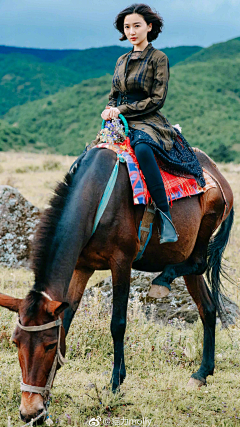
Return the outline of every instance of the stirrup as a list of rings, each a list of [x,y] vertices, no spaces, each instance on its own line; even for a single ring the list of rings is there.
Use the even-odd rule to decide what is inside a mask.
[[[165,213],[158,208],[157,207],[157,212],[159,212],[161,224],[160,244],[170,242],[176,242],[178,239],[178,235],[176,231],[176,229],[171,219],[171,217],[170,213]]]

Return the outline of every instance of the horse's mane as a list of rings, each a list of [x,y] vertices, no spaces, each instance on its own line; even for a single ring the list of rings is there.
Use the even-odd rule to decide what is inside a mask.
[[[57,187],[55,188],[53,197],[50,199],[49,206],[42,214],[40,220],[33,242],[31,258],[31,267],[35,275],[35,283],[32,289],[39,292],[47,290],[48,284],[47,275],[48,277],[48,267],[51,260],[51,250],[53,241],[56,234],[57,227],[69,200],[70,192],[91,164],[93,156],[96,154],[97,150],[89,150],[86,154],[85,150],[71,166],[70,171],[65,176],[62,182],[58,183]]]
[[[24,304],[23,309],[27,316],[30,317],[31,317],[35,316],[38,311],[38,309],[39,305],[42,300],[42,294],[33,290],[31,290],[28,294],[24,301]]]
[[[63,182],[58,183],[58,184],[54,191],[54,194],[49,203],[49,208],[46,209],[41,216],[33,242],[31,258],[31,268],[33,269],[35,276],[35,284],[33,289],[39,291],[44,291],[47,286],[45,276],[51,244],[56,232],[57,225],[60,219],[67,200],[75,172],[75,171],[65,175]]]

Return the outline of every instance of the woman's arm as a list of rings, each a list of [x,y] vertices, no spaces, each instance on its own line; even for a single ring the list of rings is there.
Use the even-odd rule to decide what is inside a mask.
[[[117,106],[117,102],[118,94],[120,92],[116,92],[114,85],[112,83],[112,87],[111,90],[109,94],[109,101],[107,105],[105,105],[111,107],[115,107]]]
[[[113,81],[112,80],[112,85],[111,90],[109,94],[109,101],[107,105],[107,106],[112,107],[116,107],[117,105],[117,100],[119,92],[120,91],[116,91],[116,89],[113,83]],[[116,71],[117,63],[115,67],[114,73],[113,76],[115,73],[115,69]],[[117,62],[118,64],[118,61]]]
[[[158,110],[162,108],[164,104],[166,97],[168,88],[169,72],[169,63],[168,58],[165,54],[162,58],[158,58],[154,69],[154,79],[152,87],[151,96],[145,99],[140,101],[136,101],[131,104],[123,104],[118,106],[120,113],[127,117],[136,117],[139,115],[148,114]]]

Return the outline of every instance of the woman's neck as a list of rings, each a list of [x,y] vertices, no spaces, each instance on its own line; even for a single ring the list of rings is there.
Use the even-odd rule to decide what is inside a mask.
[[[138,45],[135,45],[133,48],[134,53],[136,51],[143,51],[148,45],[149,44],[147,40],[145,41],[144,41]]]

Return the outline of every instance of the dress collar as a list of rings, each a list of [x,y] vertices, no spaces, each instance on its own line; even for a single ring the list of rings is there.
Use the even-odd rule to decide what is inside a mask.
[[[146,47],[142,52],[137,59],[144,59],[147,54],[147,53],[152,47],[152,43],[148,43],[148,45]],[[132,49],[129,53],[130,55],[133,51],[134,53],[134,48],[132,48]]]

